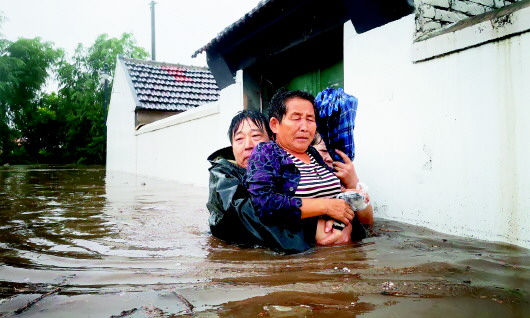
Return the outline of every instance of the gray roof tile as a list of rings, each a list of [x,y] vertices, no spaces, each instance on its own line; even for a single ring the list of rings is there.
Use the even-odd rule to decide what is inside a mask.
[[[208,69],[194,66],[190,66],[132,59],[125,58],[121,58],[123,61],[137,95],[138,100],[140,104],[137,109],[163,110],[170,111],[181,111],[191,109],[206,103],[217,101],[219,98],[219,89],[212,75]]]

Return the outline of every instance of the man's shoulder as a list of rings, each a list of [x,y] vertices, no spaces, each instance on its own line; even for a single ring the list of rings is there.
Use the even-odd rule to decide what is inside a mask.
[[[226,147],[222,148],[214,152],[209,156],[207,158],[208,161],[213,164],[223,159],[230,160],[234,160],[234,157],[231,145]]]
[[[246,170],[246,169],[243,168],[239,166],[234,162],[233,161],[222,158],[210,163],[212,163],[212,166],[208,169],[211,171],[219,171],[228,174],[237,175],[244,174]]]

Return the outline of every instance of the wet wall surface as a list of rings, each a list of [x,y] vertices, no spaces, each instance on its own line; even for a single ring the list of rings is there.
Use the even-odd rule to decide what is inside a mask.
[[[316,248],[304,254],[285,256],[261,248],[245,249],[229,245],[210,236],[207,225],[208,213],[206,209],[207,189],[149,178],[114,173],[107,175],[103,167],[51,166],[0,166],[0,317],[342,317],[530,317],[530,251],[519,247],[440,234],[423,228],[377,218],[373,229],[374,237],[346,246]]]

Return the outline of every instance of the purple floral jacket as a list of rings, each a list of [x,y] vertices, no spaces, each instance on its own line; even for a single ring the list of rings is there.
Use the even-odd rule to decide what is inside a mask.
[[[245,180],[247,188],[251,196],[252,202],[259,216],[264,224],[301,224],[301,211],[302,199],[293,197],[300,181],[300,173],[286,151],[284,150],[273,141],[265,143],[260,143],[254,150],[250,158]],[[317,162],[331,171],[315,148],[310,146],[308,151],[317,161]]]

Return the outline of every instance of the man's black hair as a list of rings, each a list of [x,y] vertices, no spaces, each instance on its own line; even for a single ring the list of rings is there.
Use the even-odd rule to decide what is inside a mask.
[[[314,101],[314,96],[307,92],[299,90],[291,91],[284,88],[279,88],[275,93],[271,99],[268,112],[269,120],[274,117],[280,122],[281,122],[287,110],[286,107],[286,102],[293,98],[300,98],[308,101],[312,104],[315,111],[315,115],[317,114],[317,110]]]
[[[272,136],[272,131],[270,130],[269,123],[265,115],[257,111],[251,110],[244,110],[237,113],[233,118],[230,125],[228,132],[228,136],[231,144],[233,144],[233,137],[237,132],[237,130],[243,121],[247,120],[252,121],[258,128],[264,132],[266,132],[269,138]]]

